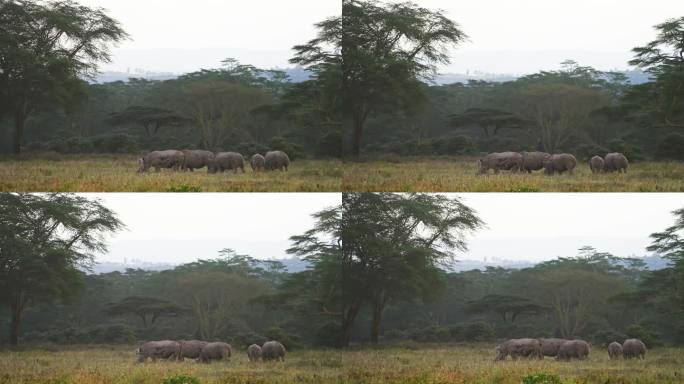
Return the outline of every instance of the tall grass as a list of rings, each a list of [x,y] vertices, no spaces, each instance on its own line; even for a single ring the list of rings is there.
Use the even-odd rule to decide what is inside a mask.
[[[477,175],[476,158],[460,157],[456,158],[407,158],[358,162],[348,162],[344,164],[343,191],[442,192],[627,192],[684,192],[684,162],[642,162],[632,163],[627,174],[592,174],[587,165],[583,163],[579,163],[573,175],[562,175],[548,176],[539,171],[530,174],[502,172],[498,174]]]
[[[0,161],[0,191],[15,191],[30,192],[53,191],[86,192],[144,192],[148,191],[165,192],[279,192],[340,191],[342,174],[341,162],[333,160],[303,160],[292,162],[289,172],[252,172],[247,165],[246,173],[207,174],[206,168],[192,172],[177,172],[169,170],[154,171],[144,174],[137,174],[137,159],[133,156],[74,156],[52,155],[35,158],[28,157],[20,160],[9,158]]]
[[[201,383],[432,383],[495,383],[508,384],[553,382],[572,383],[615,383],[630,384],[681,383],[684,376],[684,350],[675,348],[662,348],[649,351],[645,360],[628,360],[610,361],[604,348],[594,348],[587,361],[557,362],[551,359],[493,362],[494,351],[492,345],[463,344],[450,346],[438,345],[407,349],[397,348],[339,351],[327,350],[310,350],[289,352],[284,363],[250,363],[243,351],[235,351],[231,362],[217,362],[207,365],[187,361],[180,363],[164,362],[135,364],[134,347],[115,347],[52,349],[37,349],[13,352],[0,351],[0,383],[32,384],[37,383],[122,383],[157,384],[174,377],[185,376],[195,378]]]

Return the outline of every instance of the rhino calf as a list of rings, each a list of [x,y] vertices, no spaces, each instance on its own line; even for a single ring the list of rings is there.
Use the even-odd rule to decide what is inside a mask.
[[[528,173],[535,171],[541,170],[544,166],[544,161],[552,155],[544,152],[521,152],[522,158],[523,160],[522,165],[522,169]]]
[[[621,358],[623,354],[623,348],[621,344],[617,342],[611,342],[608,346],[608,350],[609,358],[612,360]]]
[[[628,170],[629,163],[626,157],[621,153],[610,153],[606,155],[604,163],[604,172],[622,172],[627,173],[627,168]]]
[[[491,153],[478,160],[478,174],[487,174],[491,168],[494,172],[496,175],[502,170],[507,170],[515,173],[523,169],[523,157],[520,153],[514,152],[503,152],[501,153]]]
[[[229,360],[232,354],[232,348],[229,344],[222,342],[212,342],[206,344],[200,351],[199,361],[207,364],[214,360]]]
[[[641,340],[637,339],[629,339],[624,342],[622,346],[623,354],[624,358],[628,359],[635,358],[644,359],[647,350],[645,344]]]
[[[556,356],[556,360],[562,361],[568,361],[574,359],[584,360],[588,357],[590,350],[590,346],[586,341],[582,340],[568,340],[561,344],[558,351],[558,355]]]
[[[260,360],[262,356],[262,349],[259,345],[255,344],[251,344],[247,349],[247,355],[250,362],[254,362]]]
[[[217,154],[216,155],[214,161],[210,167],[209,173],[213,173],[220,172],[222,173],[227,170],[231,170],[235,173],[240,170],[244,173],[245,171],[244,158],[241,153],[233,152],[222,152]]]
[[[543,358],[542,351],[542,344],[539,339],[525,338],[520,339],[511,339],[504,342],[496,347],[496,354],[495,361],[500,361],[505,360],[507,356],[511,356],[514,361],[522,357],[531,359],[534,358],[541,359]]]
[[[599,156],[593,156],[589,161],[589,166],[592,173],[600,173],[604,171],[604,159]]]
[[[279,361],[280,360],[284,362],[285,358],[286,350],[283,344],[277,341],[269,341],[264,343],[261,349],[262,353],[262,357],[264,361],[268,361],[273,360]]]
[[[268,151],[264,157],[265,169],[270,171],[277,170],[283,171],[287,171],[290,164],[290,160],[288,155],[282,151]]]
[[[170,340],[164,340],[160,341],[152,341],[143,343],[137,350],[137,362],[144,363],[148,358],[155,362],[159,359],[169,359],[178,360],[180,357],[180,343]]]
[[[180,356],[179,360],[183,361],[185,358],[198,359],[200,355],[202,348],[208,344],[207,342],[198,340],[179,340],[180,346]]]
[[[254,154],[250,159],[250,165],[252,170],[256,172],[259,171],[263,171],[265,167],[265,157],[260,154]]]
[[[577,160],[573,155],[569,154],[554,154],[544,161],[545,172],[547,175],[562,174],[566,172],[572,174],[577,164]]]
[[[163,151],[153,151],[138,159],[138,164],[139,166],[138,173],[145,173],[151,168],[155,168],[155,172],[159,172],[161,168],[168,169],[179,170],[182,168],[184,160],[184,154],[182,151],[174,150],[165,150]]]

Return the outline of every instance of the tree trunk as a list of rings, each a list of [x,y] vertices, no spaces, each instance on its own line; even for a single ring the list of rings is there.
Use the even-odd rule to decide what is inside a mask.
[[[21,146],[23,139],[24,130],[27,114],[23,108],[20,110],[16,110],[14,118],[15,126],[15,130],[13,140],[13,152],[16,156],[21,154]]]
[[[353,140],[352,153],[354,157],[359,157],[360,153],[361,139],[362,141],[363,123],[360,118],[355,118],[353,127],[354,131]]]
[[[382,289],[380,293],[376,298],[373,304],[373,309],[371,325],[371,331],[370,338],[372,344],[378,344],[379,338],[379,328],[382,321],[384,309],[387,299],[384,293],[384,289]]]
[[[18,341],[20,329],[21,317],[23,310],[24,304],[22,298],[22,293],[17,293],[14,298],[10,306],[11,308],[10,340],[10,345],[16,346],[18,345]]]
[[[350,341],[351,337],[351,333],[356,317],[360,311],[361,305],[358,301],[354,303],[352,303],[345,313],[342,320],[342,333],[340,343],[340,347],[345,347],[349,346]]]

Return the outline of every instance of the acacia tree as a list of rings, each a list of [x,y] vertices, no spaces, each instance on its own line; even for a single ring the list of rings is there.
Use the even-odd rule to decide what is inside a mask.
[[[78,267],[88,266],[92,261],[95,253],[106,251],[105,234],[119,231],[123,226],[114,213],[98,201],[68,194],[58,194],[38,195],[2,193],[0,197],[0,303],[8,307],[11,313],[10,342],[13,346],[18,344],[22,314],[28,305],[72,296],[81,285],[83,274]]]
[[[465,36],[455,23],[438,11],[432,11],[410,2],[387,4],[376,1],[342,0],[342,17],[332,18],[318,24],[319,35],[305,45],[294,47],[299,51],[292,62],[303,63],[322,63],[342,57],[343,129],[352,135],[352,155],[359,155],[365,123],[370,115],[381,110],[400,109],[408,111],[415,107],[422,97],[420,78],[429,77],[435,73],[436,65],[449,63],[447,48],[464,40]]]
[[[84,98],[84,83],[80,78],[93,76],[96,72],[98,62],[110,62],[109,44],[124,40],[127,36],[117,21],[106,15],[101,8],[89,8],[70,0],[43,2],[32,0],[3,0],[0,4],[0,100],[8,101],[5,108],[14,120],[13,150],[16,155],[20,153],[25,124],[31,113],[52,106],[60,106],[68,110]]]
[[[129,296],[118,302],[113,303],[109,303],[105,311],[108,315],[117,316],[134,315],[140,318],[145,328],[152,327],[159,318],[166,317],[176,317],[183,314],[187,311],[183,308],[167,300],[143,296]]]
[[[439,267],[442,263],[453,259],[455,251],[467,250],[466,235],[484,225],[474,211],[457,199],[451,199],[441,195],[413,194],[404,195],[388,193],[344,193],[343,198],[342,232],[343,252],[343,284],[346,315],[345,343],[349,341],[349,333],[360,310],[366,304],[370,306],[372,316],[370,334],[371,341],[377,344],[384,311],[387,305],[393,302],[433,297],[443,284],[443,274]]]
[[[654,77],[655,81],[636,87],[630,96],[641,100],[639,109],[645,111],[661,124],[676,128],[684,128],[684,17],[671,19],[654,27],[658,32],[656,39],[641,47],[634,48],[635,57],[629,63],[643,68]],[[639,94],[646,97],[639,98]]]

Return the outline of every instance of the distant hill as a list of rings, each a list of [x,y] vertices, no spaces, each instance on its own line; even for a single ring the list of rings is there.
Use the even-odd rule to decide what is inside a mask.
[[[471,260],[458,260],[447,266],[451,271],[456,272],[466,271],[478,269],[479,270],[484,270],[488,267],[499,267],[511,269],[517,269],[530,268],[537,264],[536,262],[528,261],[520,261],[501,259],[494,259],[489,261]],[[642,257],[632,257],[634,258],[641,259],[649,270],[658,270],[667,267],[668,260],[658,256],[644,256]]]
[[[96,263],[92,266],[91,271],[87,271],[88,273],[97,274],[108,273],[117,271],[119,272],[123,272],[127,269],[140,269],[150,271],[160,271],[174,269],[178,264],[164,263],[151,263],[138,260],[131,260],[124,263],[110,262],[102,262]],[[308,267],[309,263],[298,258],[294,258],[281,259],[277,259],[284,264],[288,272],[293,273],[304,271]]]
[[[141,69],[137,69],[131,72],[121,72],[107,71],[99,73],[94,80],[95,83],[106,83],[110,82],[123,81],[125,82],[132,78],[139,78],[149,80],[156,80],[160,81],[174,79],[180,76],[181,74],[170,73],[166,72],[154,72]],[[301,67],[293,67],[291,68],[275,68],[284,71],[288,76],[291,82],[296,83],[305,81],[309,79],[312,73]]]
[[[522,76],[520,75],[507,74],[487,73],[476,71],[475,72],[464,74],[449,73],[441,74],[435,77],[434,82],[438,85],[444,85],[458,83],[462,83],[464,84],[471,80],[475,80],[491,82],[502,82],[513,81]],[[620,71],[628,77],[630,83],[635,85],[644,83],[649,81],[649,75],[643,71],[637,70],[631,70],[627,71]]]

